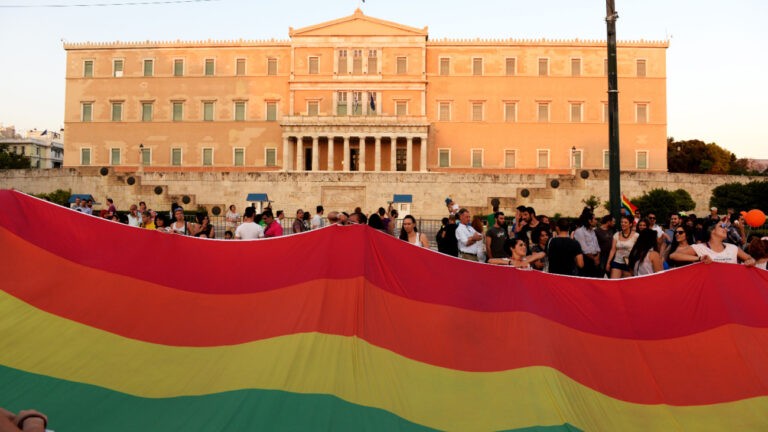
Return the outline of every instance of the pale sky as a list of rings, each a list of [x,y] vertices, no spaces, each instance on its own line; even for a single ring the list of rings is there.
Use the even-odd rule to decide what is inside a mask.
[[[63,126],[65,79],[65,53],[60,42],[109,41],[232,39],[288,39],[288,27],[298,28],[350,15],[360,5],[366,15],[420,28],[428,25],[430,38],[560,38],[605,39],[605,0],[438,0],[369,0],[365,3],[355,0],[218,0],[167,4],[94,7],[71,7],[11,8],[10,5],[75,5],[105,3],[145,3],[153,0],[0,0],[0,124],[16,126],[18,133],[31,129],[57,129]],[[668,135],[679,139],[699,139],[720,144],[740,157],[768,159],[768,127],[763,123],[764,103],[768,102],[768,87],[762,77],[768,70],[768,56],[764,53],[768,39],[768,0],[615,0],[618,13],[617,32],[619,39],[672,40],[667,56]]]

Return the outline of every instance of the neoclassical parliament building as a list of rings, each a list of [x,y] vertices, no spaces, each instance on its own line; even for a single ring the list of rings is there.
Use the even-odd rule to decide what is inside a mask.
[[[358,9],[350,16],[299,29],[289,29],[289,40],[247,41],[201,41],[64,43],[67,52],[64,166],[105,166],[129,170],[310,171],[532,172],[561,173],[577,168],[608,169],[607,68],[605,41],[578,40],[430,40],[427,28],[416,28],[366,16]],[[666,171],[666,41],[620,41],[618,51],[621,170]]]

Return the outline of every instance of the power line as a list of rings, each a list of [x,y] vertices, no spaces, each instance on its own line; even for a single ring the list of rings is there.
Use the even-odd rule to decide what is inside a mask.
[[[28,4],[10,5],[0,5],[0,8],[61,8],[84,7],[100,7],[123,6],[157,5],[191,3],[222,1],[220,0],[158,0],[154,1],[139,1],[127,2],[105,3],[77,4],[48,4],[32,5]]]

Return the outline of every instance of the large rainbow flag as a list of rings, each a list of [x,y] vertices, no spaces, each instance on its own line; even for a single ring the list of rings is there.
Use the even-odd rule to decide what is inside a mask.
[[[51,430],[66,431],[395,431],[426,430],[485,431],[500,430],[553,431],[768,431],[768,272],[736,265],[698,264],[652,276],[619,281],[589,280],[466,262],[415,247],[364,226],[333,227],[283,238],[257,241],[203,240],[142,230],[91,217],[11,191],[0,191],[0,406],[13,410],[35,408],[49,414]]]

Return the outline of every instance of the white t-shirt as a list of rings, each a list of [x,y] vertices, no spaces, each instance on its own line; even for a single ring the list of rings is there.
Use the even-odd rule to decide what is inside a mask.
[[[260,225],[253,222],[247,222],[238,226],[235,232],[235,238],[245,240],[249,239],[253,239],[264,238],[264,229]]]
[[[127,215],[128,221],[128,225],[136,227],[140,227],[141,223],[141,218],[140,216],[134,217],[130,213]]]
[[[317,214],[311,218],[311,229],[315,229],[323,227],[323,219],[321,215]]]
[[[720,252],[716,252],[711,249],[704,243],[690,245],[699,257],[707,255],[715,262],[729,263],[738,264],[738,247],[732,244],[724,243],[725,249]]]

